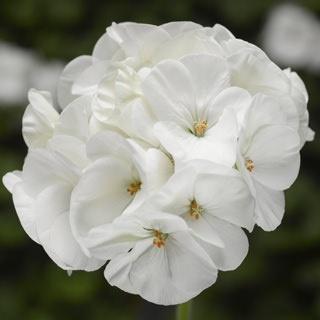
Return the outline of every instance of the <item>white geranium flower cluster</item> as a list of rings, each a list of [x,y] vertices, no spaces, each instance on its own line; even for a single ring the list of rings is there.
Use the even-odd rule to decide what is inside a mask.
[[[279,68],[256,46],[236,38],[220,24],[209,28],[190,22],[175,22],[158,26],[133,23],[114,23],[98,41],[91,56],[81,56],[69,63],[63,71],[58,87],[58,99],[63,110],[60,115],[52,106],[51,98],[48,93],[32,89],[29,93],[29,104],[23,118],[23,137],[29,149],[22,171],[9,172],[2,181],[13,196],[13,201],[22,226],[32,239],[40,244],[55,263],[65,270],[96,270],[107,263],[104,274],[109,283],[154,303],[166,305],[182,303],[197,295],[216,281],[218,270],[233,270],[239,266],[248,252],[248,239],[242,228],[252,231],[256,224],[266,231],[274,230],[280,223],[284,213],[284,190],[290,187],[298,175],[300,160],[299,151],[306,141],[312,140],[313,132],[308,128],[307,94],[304,84],[296,73]]]

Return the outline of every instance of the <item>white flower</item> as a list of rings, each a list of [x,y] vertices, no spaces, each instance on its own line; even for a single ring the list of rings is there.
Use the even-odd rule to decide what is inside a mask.
[[[161,143],[173,157],[175,161],[185,161],[193,159],[207,159],[228,166],[234,166],[236,153],[236,144],[238,132],[237,123],[234,109],[241,109],[250,103],[250,95],[244,90],[230,87],[229,71],[225,61],[218,57],[207,55],[189,55],[179,61],[168,60],[157,65],[143,83],[143,92],[158,121],[155,125],[154,132]]]
[[[94,115],[99,121],[116,126],[131,136],[145,141],[154,146],[158,146],[159,142],[154,136],[151,129],[152,125],[152,116],[147,106],[145,106],[143,97],[141,93],[141,83],[152,67],[160,61],[170,58],[177,59],[191,53],[207,53],[220,55],[222,51],[218,42],[214,40],[213,35],[223,33],[217,28],[213,28],[210,37],[206,34],[210,28],[204,29],[199,25],[188,22],[176,22],[166,24],[159,27],[147,24],[125,23],[118,24],[114,23],[98,41],[93,51],[92,57],[84,56],[77,58],[66,67],[62,75],[58,88],[58,97],[62,107],[80,95],[89,94],[93,96],[92,106]],[[144,134],[141,134],[141,126],[136,124],[136,114],[140,114],[140,122],[143,122]]]
[[[320,50],[320,23],[318,18],[305,8],[296,5],[291,3],[287,3],[275,7],[270,13],[263,30],[263,45],[266,51],[278,62],[286,66],[289,65],[300,68],[306,68],[313,72],[319,72],[320,68],[320,62],[319,58]]]
[[[28,86],[29,76],[32,70],[36,65],[36,58],[34,53],[1,41],[0,44],[0,103],[13,105],[18,104],[25,103]]]
[[[245,257],[248,251],[248,241],[245,234],[240,227],[244,227],[251,231],[255,223],[253,215],[254,209],[254,202],[247,185],[237,170],[215,164],[211,162],[196,160],[190,162],[184,167],[173,175],[161,190],[155,194],[147,205],[155,211],[161,211],[177,215],[183,218],[191,230],[197,241],[204,249],[208,254],[219,270],[232,270],[239,266]]]
[[[87,96],[82,96],[75,100],[66,107],[60,115],[53,106],[51,96],[49,92],[32,89],[29,92],[29,104],[24,114],[22,130],[24,139],[27,146],[31,148],[45,147],[50,139],[55,135],[63,134],[72,136],[78,139],[84,143],[94,134],[100,130],[99,125],[92,116],[91,107],[91,97]]]
[[[66,270],[84,270],[91,271],[99,268],[105,262],[94,259],[88,258],[82,251],[72,234],[69,219],[69,210],[71,193],[79,178],[81,171],[77,164],[70,161],[63,155],[56,150],[36,149],[32,149],[29,153],[25,161],[22,172],[17,172],[9,173],[3,177],[3,181],[8,190],[12,192],[14,204],[21,223],[28,235],[35,241],[42,245],[46,252],[57,265]],[[72,143],[76,143],[75,139]]]
[[[305,86],[302,80],[297,73],[293,72],[289,69],[285,69],[284,72],[290,80],[291,88],[290,94],[292,98],[296,103],[295,104],[297,109],[299,120],[299,124],[298,131],[301,141],[300,143],[302,148],[306,141],[313,141],[315,133],[309,126],[309,113],[307,109],[307,104],[309,99],[307,91]]]
[[[145,150],[140,146],[132,141],[129,142],[118,134],[111,132],[102,132],[91,139],[88,144],[87,149],[88,156],[92,162],[85,170],[80,180],[73,193],[71,203],[71,220],[74,234],[85,251],[86,249],[86,237],[89,231],[93,228],[107,223],[111,223],[116,217],[134,210],[138,206],[146,200],[149,196],[163,185],[172,173],[172,165],[169,158],[159,150],[153,148]]]
[[[140,211],[138,215],[134,214],[119,220],[110,225],[105,225],[91,231],[91,251],[101,259],[112,259],[108,264],[105,270],[105,276],[109,283],[118,287],[125,291],[140,295],[145,299],[154,303],[165,305],[177,304],[185,302],[197,295],[216,281],[217,269],[209,257],[193,237],[186,223],[179,217],[161,212]]]
[[[228,57],[228,61],[231,69],[231,84],[248,90],[252,95],[259,93],[267,94],[276,98],[280,107],[288,115],[288,124],[295,130],[299,131],[302,147],[306,140],[309,141],[313,139],[312,130],[308,128],[307,96],[300,79],[293,75],[288,71],[283,71],[266,57],[266,56],[260,49],[252,48],[249,46],[244,46],[240,51]]]
[[[284,199],[283,190],[289,188],[296,178],[299,170],[300,160],[299,150],[300,144],[299,134],[286,124],[286,116],[277,105],[276,100],[270,97],[262,95],[256,95],[253,100],[252,104],[246,115],[245,125],[242,130],[239,140],[237,167],[247,182],[256,201],[255,211],[257,224],[266,230],[273,230],[280,224],[284,211]]]
[[[6,187],[12,193],[15,207],[22,225],[25,230],[32,239],[42,245],[52,260],[65,270],[94,270],[100,267],[104,262],[88,258],[81,250],[71,231],[69,212],[71,193],[78,181],[83,169],[88,165],[89,161],[86,155],[86,142],[94,132],[96,126],[92,123],[90,107],[92,98],[86,96],[80,97],[74,101],[59,115],[52,105],[49,93],[30,89],[29,96],[30,104],[27,108],[23,118],[23,135],[29,150],[22,172],[8,173],[3,180]]]
[[[63,110],[60,114],[54,109],[51,96],[48,92],[32,89],[29,93],[29,104],[23,117],[23,136],[29,150],[22,171],[14,171],[4,176],[3,183],[12,194],[17,213],[23,227],[30,237],[41,245],[52,259],[64,270],[95,270],[106,263],[105,276],[109,283],[131,293],[138,294],[150,302],[167,305],[182,303],[194,297],[216,281],[218,271],[234,270],[242,263],[249,249],[248,240],[243,228],[251,232],[256,224],[266,231],[274,230],[280,223],[284,213],[284,190],[288,189],[297,177],[300,163],[300,150],[305,142],[313,140],[314,132],[309,128],[308,95],[302,80],[291,69],[282,70],[259,48],[234,36],[229,30],[218,24],[211,28],[188,22],[174,22],[159,26],[127,22],[110,26],[96,44],[91,56],[81,56],[70,62],[63,71],[58,86],[58,101]]]
[[[52,137],[55,125],[59,118],[59,114],[55,109],[52,104],[52,99],[50,93],[45,91],[41,91],[30,89],[28,95],[29,101],[30,103],[26,109],[23,118],[23,127],[22,131],[24,140],[27,146],[32,148],[35,147],[44,147],[49,139]]]

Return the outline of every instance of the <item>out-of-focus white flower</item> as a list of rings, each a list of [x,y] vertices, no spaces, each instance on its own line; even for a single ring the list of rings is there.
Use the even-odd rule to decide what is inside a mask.
[[[35,87],[40,90],[44,90],[54,94],[54,105],[56,105],[56,85],[63,68],[62,62],[58,61],[47,62],[37,56],[35,52],[21,48],[0,41],[0,106],[5,105],[20,105],[25,103],[27,99],[27,95],[29,87]]]
[[[7,44],[2,42],[0,45],[0,101],[1,105],[21,104],[25,102],[26,100],[29,84],[29,74],[36,64],[35,60],[35,56],[32,52],[18,48],[12,45]]]
[[[300,68],[306,68],[313,72],[320,72],[320,22],[318,18],[305,8],[292,4],[284,4],[274,8],[270,13],[262,34],[263,38],[263,46],[273,59],[285,66],[290,66]]]

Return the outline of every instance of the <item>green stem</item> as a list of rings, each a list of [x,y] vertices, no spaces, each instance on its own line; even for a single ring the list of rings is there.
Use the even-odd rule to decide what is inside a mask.
[[[176,311],[176,320],[191,320],[191,314],[192,304],[192,300],[189,301],[183,304],[178,305]]]

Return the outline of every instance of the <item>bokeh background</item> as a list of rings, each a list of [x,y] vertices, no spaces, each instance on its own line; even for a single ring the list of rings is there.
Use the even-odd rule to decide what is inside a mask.
[[[27,103],[27,88],[32,87],[51,90],[64,63],[81,54],[90,54],[94,43],[112,21],[132,21],[159,24],[174,20],[190,20],[209,26],[218,22],[228,27],[236,36],[259,45],[283,68],[290,66],[297,71],[305,82],[310,95],[309,109],[311,126],[316,132],[315,142],[306,145],[302,151],[302,163],[299,178],[287,194],[287,210],[282,224],[276,231],[269,233],[256,229],[250,236],[250,251],[245,261],[236,271],[221,273],[216,284],[196,298],[193,305],[193,320],[218,320],[320,319],[320,147],[317,135],[320,125],[320,0],[312,0],[289,2],[270,0],[224,1],[204,0],[163,0],[159,1],[141,0],[100,0],[0,0],[0,175],[22,166],[26,150],[21,135],[21,118]],[[174,308],[158,307],[110,286],[104,280],[102,270],[94,273],[76,272],[70,277],[50,260],[42,249],[28,238],[21,227],[15,213],[10,195],[1,184],[0,196],[0,320],[11,320],[120,319],[173,319]]]

